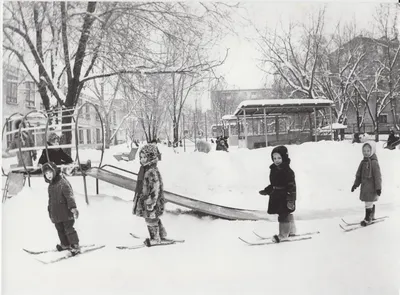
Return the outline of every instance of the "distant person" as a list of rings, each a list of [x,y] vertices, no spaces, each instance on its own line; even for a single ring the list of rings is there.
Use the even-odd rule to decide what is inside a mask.
[[[164,195],[162,178],[157,166],[158,158],[158,152],[156,146],[147,143],[141,150],[139,154],[141,166],[138,175],[134,198],[133,201],[133,214],[144,218],[151,238],[144,241],[145,245],[149,247],[155,245],[160,244],[166,239],[167,233],[159,217],[163,214],[165,201]]]
[[[272,151],[271,156],[273,163],[270,167],[270,185],[258,192],[262,195],[269,195],[268,214],[278,214],[279,230],[279,234],[273,236],[272,241],[278,243],[287,240],[291,236],[296,235],[296,228],[293,215],[294,210],[295,212],[296,192],[295,172],[290,167],[290,160],[286,146],[277,146]]]
[[[57,231],[61,243],[56,245],[57,251],[69,250],[73,256],[80,253],[79,240],[78,235],[74,227],[75,219],[77,219],[79,215],[74,197],[72,186],[60,173],[60,169],[53,162],[49,162],[43,165],[42,170],[45,181],[49,183],[48,192],[49,196],[48,203],[48,210],[49,216]]]
[[[13,149],[18,149],[20,144],[22,148],[34,147],[34,141],[31,135],[28,131],[22,129],[21,134],[18,132],[14,134],[13,140],[10,144],[10,147],[6,150]],[[24,163],[26,167],[33,166],[33,161],[35,161],[37,157],[37,153],[35,149],[30,151],[24,151],[20,152],[18,151],[16,152],[18,161],[17,167],[24,167]],[[26,128],[26,125],[21,120],[17,120],[15,124],[15,130],[19,130],[22,123],[22,128]]]
[[[393,128],[390,132],[389,136],[387,140],[387,147],[391,148],[389,147],[394,143],[399,140],[399,137],[396,137]]]
[[[363,226],[366,226],[372,222],[375,218],[375,207],[374,203],[378,200],[381,194],[382,186],[382,180],[380,168],[378,160],[376,154],[376,145],[374,141],[370,141],[363,144],[362,148],[362,152],[364,157],[359,166],[356,173],[356,178],[351,190],[352,193],[357,187],[361,185],[360,192],[360,200],[365,202],[365,216],[364,220],[359,223]]]
[[[360,136],[360,134],[358,133],[354,133],[353,138],[352,144],[353,143],[361,143]]]

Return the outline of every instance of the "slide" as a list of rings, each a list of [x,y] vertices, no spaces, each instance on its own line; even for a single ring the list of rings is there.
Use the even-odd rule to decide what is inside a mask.
[[[269,220],[268,215],[266,211],[241,209],[222,206],[198,200],[186,197],[182,195],[176,194],[168,191],[164,191],[164,194],[166,201],[181,206],[209,215],[231,220]],[[91,168],[84,174],[95,178],[129,190],[134,191],[136,187],[136,180],[132,177],[128,177],[100,168]]]

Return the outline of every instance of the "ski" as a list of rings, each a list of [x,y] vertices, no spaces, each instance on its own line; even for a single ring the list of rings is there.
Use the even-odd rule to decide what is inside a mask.
[[[101,246],[97,246],[90,248],[86,248],[80,251],[80,253],[78,253],[75,255],[74,255],[69,251],[63,256],[51,260],[47,260],[47,261],[36,258],[38,261],[44,264],[50,264],[54,263],[71,258],[75,257],[80,256],[87,253],[101,249],[105,247],[105,245],[99,245]]]
[[[185,241],[183,240],[173,240],[165,239],[167,240],[162,240],[160,244],[151,245],[151,247],[157,246],[161,246],[170,245],[178,243],[182,243]],[[147,247],[144,243],[142,244],[130,246],[116,246],[117,249],[124,250],[130,250],[142,248]]]
[[[314,231],[316,232],[310,232],[302,233],[288,236],[291,238],[292,237],[301,237],[317,234],[321,233],[318,231]],[[259,234],[254,231],[253,230],[253,234],[257,236],[258,238],[262,240],[267,239],[272,239],[272,236],[269,237],[263,236]]]
[[[380,222],[385,221],[385,219],[376,219],[369,224],[365,226],[363,226],[359,223],[356,223],[358,224],[351,226],[352,225],[347,225],[345,228],[343,225],[339,224],[339,225],[343,230],[344,232],[348,232],[359,229],[364,228],[369,226]]]
[[[360,224],[360,220],[359,222],[350,223],[346,221],[343,218],[341,219],[343,223],[347,226],[353,226],[358,225]],[[380,217],[373,219],[373,221],[380,220],[382,220],[387,218],[390,216],[382,216],[384,217]]]
[[[163,241],[173,241],[177,243],[182,243],[186,241],[182,239],[172,239],[166,238],[168,239],[163,239]],[[144,238],[139,236],[132,233],[130,233],[131,236],[136,239],[144,239]]]
[[[62,250],[64,251],[59,251],[56,249],[51,249],[36,251],[31,250],[23,248],[24,251],[28,253],[33,255],[37,255],[46,253],[55,252],[63,252],[67,250],[69,249]],[[86,245],[81,245],[80,248],[92,247],[96,245],[94,244],[90,244]]]
[[[278,243],[271,241],[265,241],[251,242],[247,241],[244,239],[240,237],[238,238],[242,241],[248,245],[252,246],[263,245],[278,244],[286,242],[292,242],[306,240],[312,239],[313,238],[309,236],[307,237],[289,238],[289,239],[281,241],[282,242]]]

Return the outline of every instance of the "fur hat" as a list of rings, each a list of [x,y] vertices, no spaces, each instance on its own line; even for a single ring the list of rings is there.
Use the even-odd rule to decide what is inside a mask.
[[[48,140],[47,141],[51,143],[55,141],[54,140],[58,139],[59,141],[60,139],[60,138],[55,132],[51,132],[48,136]]]
[[[141,153],[143,153],[147,158],[148,162],[155,161],[153,160],[157,161],[158,157],[158,153],[156,145],[148,144],[144,146],[143,147],[140,152]]]
[[[46,177],[45,174],[47,171],[51,171],[53,174],[53,178],[60,173],[60,171],[56,164],[53,162],[47,162],[49,163],[45,163],[42,167],[42,172],[46,182],[50,182],[49,181]]]
[[[278,146],[274,148],[271,153],[271,159],[273,159],[273,155],[274,153],[278,153],[282,158],[282,162],[285,163],[290,163],[290,161],[288,153],[288,149],[284,146]]]

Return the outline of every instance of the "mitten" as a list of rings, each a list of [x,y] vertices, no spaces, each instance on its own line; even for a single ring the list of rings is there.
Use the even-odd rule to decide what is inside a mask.
[[[267,192],[265,190],[264,188],[264,190],[260,190],[259,193],[261,195],[265,195],[263,196],[267,195]]]
[[[377,195],[380,196],[381,194],[381,190],[379,189],[377,190],[376,191]]]
[[[294,210],[295,208],[295,201],[291,200],[287,201],[287,208],[290,210]]]
[[[355,192],[353,191],[358,187],[355,185],[353,185],[351,189],[351,192]]]
[[[71,211],[73,214],[75,219],[78,219],[79,215],[79,211],[75,208],[72,208]]]

